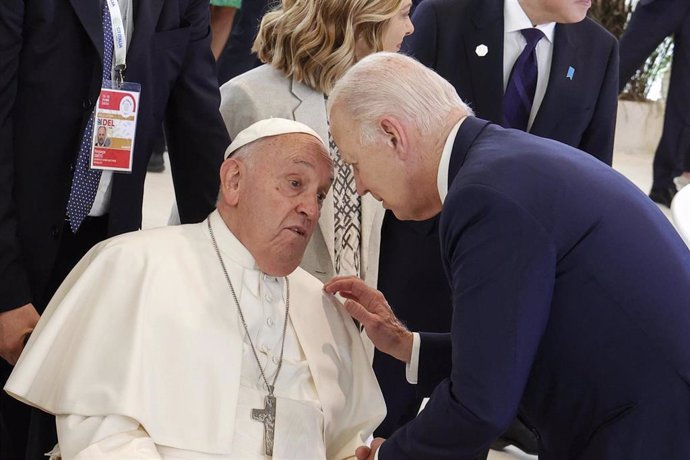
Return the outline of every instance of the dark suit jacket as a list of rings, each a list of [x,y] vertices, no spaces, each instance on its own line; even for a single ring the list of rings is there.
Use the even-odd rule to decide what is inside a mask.
[[[558,25],[555,30],[552,67],[546,93],[531,130],[536,135],[552,138],[587,151],[607,164],[611,164],[617,101],[617,79],[618,57],[616,40],[602,28],[587,18],[578,24]],[[503,0],[423,0],[412,15],[416,30],[404,43],[405,50],[448,80],[478,115],[498,123],[502,122],[503,66]],[[436,220],[424,222],[400,222],[388,211],[382,230],[379,288],[389,299],[397,315],[415,330],[448,331],[451,313],[449,289],[442,273]],[[374,364],[389,410],[386,420],[377,434],[387,436],[402,423],[413,417],[417,407],[412,388],[405,381],[403,365],[392,358],[377,352]],[[474,50],[481,44],[487,45],[489,53],[482,58]],[[576,71],[573,80],[565,78],[571,65]]]
[[[531,130],[536,135],[552,138],[587,151],[607,164],[611,164],[617,101],[617,76],[618,58],[616,41],[608,32],[587,18],[578,24],[556,25],[551,73],[544,98]],[[498,123],[502,122],[503,66],[503,0],[423,0],[412,15],[416,31],[404,42],[404,49],[448,80],[478,115]],[[436,220],[421,222],[400,222],[388,211],[382,230],[379,288],[390,300],[397,315],[413,329],[441,332],[449,330],[451,311],[449,289],[442,273]],[[417,407],[413,389],[405,382],[403,365],[392,358],[377,352],[373,363],[389,409],[386,419],[377,433],[386,437],[397,427],[415,415]],[[474,50],[483,43],[489,51],[485,57],[479,57]],[[573,80],[565,78],[571,65],[576,70]]]
[[[41,1],[3,0],[0,4],[0,147],[0,311],[11,309],[31,301],[43,291],[54,262],[62,231],[73,168],[83,129],[99,94],[101,79],[103,38],[100,5],[96,0],[45,0]],[[132,174],[114,174],[108,231],[112,235],[140,228],[144,179],[152,142],[159,126],[165,121],[177,200],[183,222],[202,220],[213,207],[218,188],[218,169],[229,140],[218,110],[219,96],[214,64],[209,46],[208,0],[133,0],[134,33],[128,50],[126,80],[142,84],[139,118]]]
[[[550,75],[545,95],[531,129],[532,134],[557,140],[587,152],[611,165],[617,103],[618,50],[615,38],[592,20],[586,19],[576,24],[557,24],[555,30],[553,55]],[[424,0],[416,9],[413,18],[415,33],[405,39],[404,50],[429,67],[435,70],[455,87],[462,99],[472,107],[476,115],[496,123],[502,123],[503,71],[503,41],[504,37],[503,0]],[[482,57],[478,56],[475,50],[481,43],[488,48],[488,54]],[[569,66],[576,69],[572,80],[566,78]]]
[[[449,178],[450,186],[440,217],[440,235],[445,269],[452,285],[453,319],[451,335],[422,335],[419,388],[435,392],[420,415],[386,441],[381,449],[380,459],[470,459],[501,434],[517,414],[538,432],[541,459],[690,459],[690,252],[661,211],[627,179],[584,153],[562,144],[493,125],[476,118],[467,118],[454,141]]]

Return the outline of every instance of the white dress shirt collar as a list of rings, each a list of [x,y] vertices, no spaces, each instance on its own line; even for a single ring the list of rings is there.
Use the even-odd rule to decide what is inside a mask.
[[[463,117],[457,122],[451,130],[446,140],[440,160],[437,176],[437,186],[441,203],[444,202],[448,192],[448,180],[450,161],[454,143],[459,129],[462,123],[467,117]]]
[[[530,28],[534,26],[529,18],[517,0],[505,0],[504,7],[504,33],[515,32],[525,29]],[[544,24],[536,25],[537,28],[542,31],[550,43],[553,43],[556,22],[550,22]]]

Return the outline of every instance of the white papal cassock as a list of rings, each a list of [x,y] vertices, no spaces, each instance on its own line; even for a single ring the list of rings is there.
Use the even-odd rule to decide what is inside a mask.
[[[44,313],[4,390],[24,402],[57,415],[59,445],[65,458],[263,458],[263,424],[250,418],[251,408],[262,408],[266,391],[205,223],[135,232],[102,242],[89,252],[66,279]],[[290,304],[283,363],[275,388],[277,404],[274,458],[297,459],[338,459],[351,457],[386,414],[384,402],[355,325],[336,300],[322,291],[322,283],[299,268],[289,276]],[[214,211],[209,218],[268,380],[272,381],[277,368],[285,313],[286,281],[261,274],[253,258]]]

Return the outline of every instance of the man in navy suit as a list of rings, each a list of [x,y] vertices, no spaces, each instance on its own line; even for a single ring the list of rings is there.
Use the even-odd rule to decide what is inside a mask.
[[[348,297],[345,307],[363,326],[377,347],[405,363],[421,391],[434,391],[422,413],[387,439],[357,450],[360,459],[377,454],[379,459],[471,459],[483,451],[518,415],[538,435],[541,459],[688,459],[690,450],[690,253],[667,219],[651,201],[623,176],[586,153],[560,143],[501,127],[472,116],[451,85],[420,63],[399,54],[379,53],[361,60],[339,81],[329,97],[330,125],[344,161],[353,166],[359,194],[371,193],[400,219],[423,220],[440,212],[439,228],[444,268],[451,286],[453,310],[451,334],[412,334],[394,316],[383,295],[353,277],[327,282],[326,291]],[[420,311],[435,306],[420,303]]]
[[[607,164],[611,165],[616,114],[618,58],[616,38],[585,16],[590,5],[586,2],[573,0],[423,0],[414,13],[415,34],[405,39],[404,50],[449,81],[480,117],[504,125],[504,101],[514,65],[527,44],[520,29],[536,29],[543,34],[535,49],[538,71],[527,123],[519,128],[540,136],[557,140],[585,151]],[[412,328],[438,332],[449,331],[451,303],[439,256],[438,226],[435,219],[423,222],[400,222],[388,211],[382,228],[379,288],[396,308],[396,314]],[[415,416],[421,400],[405,382],[404,370],[400,363],[376,352],[374,366],[390,411],[376,434],[385,436]],[[534,441],[516,425],[508,440],[516,441],[526,451],[534,453]],[[428,292],[434,292],[433,309],[418,310],[419,303]],[[429,290],[420,292],[412,281],[421,279]]]
[[[674,43],[672,69],[666,104],[663,133],[655,154],[653,166],[653,184],[649,195],[652,200],[670,208],[671,200],[677,191],[673,179],[684,173],[683,183],[690,180],[690,3],[686,0],[640,0],[620,40],[620,91],[624,88],[627,82],[657,46],[669,35],[673,35]]]
[[[107,237],[140,228],[145,174],[153,139],[161,124],[165,124],[178,205],[183,222],[202,221],[214,206],[219,181],[217,172],[229,140],[218,110],[220,100],[214,64],[209,45],[208,0],[119,0],[116,7],[122,17],[127,47],[124,80],[142,85],[131,174],[103,174],[91,209],[76,231],[66,221],[67,205],[78,155],[106,73],[110,75],[113,62],[104,62],[106,35],[104,1],[91,0],[48,0],[37,2],[3,0],[0,4],[0,164],[0,357],[0,382],[2,386],[45,305],[71,268],[91,246]],[[50,433],[46,436],[33,429],[37,437],[26,441],[27,407],[15,407],[3,392],[0,396],[0,458],[24,457],[24,445],[31,446],[28,458],[41,458],[52,446]],[[45,428],[55,430],[51,418]],[[31,423],[37,428],[42,424],[35,418]],[[36,136],[36,126],[41,126],[41,136]]]

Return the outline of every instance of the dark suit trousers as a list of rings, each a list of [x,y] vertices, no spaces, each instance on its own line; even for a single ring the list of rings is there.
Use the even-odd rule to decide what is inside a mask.
[[[656,0],[644,5],[638,5],[620,41],[620,83],[621,89],[638,68],[642,66],[649,55],[667,36],[674,35],[674,50],[671,77],[667,99],[662,137],[656,150],[653,167],[654,173],[653,187],[668,188],[673,186],[672,179],[683,171],[690,171],[690,3],[683,0]]]
[[[20,403],[9,396],[4,392],[0,392],[0,460],[17,460],[25,458],[29,460],[46,460],[44,454],[52,449],[57,441],[54,416]],[[38,311],[42,313],[54,293],[75,265],[92,246],[106,238],[107,234],[108,220],[107,216],[93,218],[88,216],[76,234],[72,233],[67,222],[64,226],[59,251],[47,289],[42,295],[37,295],[34,304]],[[3,387],[13,368],[6,362],[0,359],[0,381]]]

